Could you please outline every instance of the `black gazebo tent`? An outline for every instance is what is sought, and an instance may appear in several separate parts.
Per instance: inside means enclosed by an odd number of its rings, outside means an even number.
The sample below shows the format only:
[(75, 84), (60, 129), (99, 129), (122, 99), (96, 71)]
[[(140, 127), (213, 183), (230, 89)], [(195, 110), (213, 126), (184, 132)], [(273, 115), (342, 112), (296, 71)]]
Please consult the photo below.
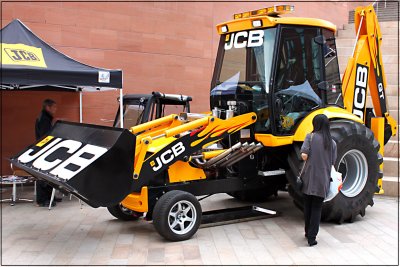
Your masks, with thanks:
[[(1, 89), (38, 90), (44, 89), (51, 90), (71, 90), (80, 92), (80, 117), (82, 121), (82, 91), (101, 91), (113, 89), (120, 89), (120, 94), (122, 97), (122, 71), (105, 69), (93, 67), (79, 62), (69, 57), (58, 51), (39, 38), (27, 27), (20, 20), (16, 19), (10, 23), (1, 30)], [(120, 104), (122, 107), (122, 100)]]

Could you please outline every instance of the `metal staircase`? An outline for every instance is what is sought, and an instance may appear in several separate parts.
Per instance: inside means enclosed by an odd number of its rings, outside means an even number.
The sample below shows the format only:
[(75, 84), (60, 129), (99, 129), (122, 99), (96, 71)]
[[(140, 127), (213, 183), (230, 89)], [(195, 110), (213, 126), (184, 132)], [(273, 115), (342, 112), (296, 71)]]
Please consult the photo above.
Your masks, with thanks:
[[(387, 21), (399, 21), (399, 1), (388, 1), (382, 0), (384, 1), (378, 1), (374, 2), (374, 7), (377, 15), (380, 22)], [(353, 10), (349, 12), (348, 23), (354, 23), (354, 10)]]

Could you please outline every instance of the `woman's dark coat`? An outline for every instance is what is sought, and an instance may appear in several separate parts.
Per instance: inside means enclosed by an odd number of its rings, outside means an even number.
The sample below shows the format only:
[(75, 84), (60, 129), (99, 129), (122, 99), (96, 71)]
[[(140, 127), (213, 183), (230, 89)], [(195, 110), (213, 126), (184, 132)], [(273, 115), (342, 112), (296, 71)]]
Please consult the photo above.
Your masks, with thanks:
[(331, 170), (332, 166), (336, 160), (337, 154), (337, 149), (336, 144), (334, 140), (332, 140), (332, 149), (328, 150), (324, 148), (323, 139), (322, 134), (318, 133), (315, 133), (307, 135), (303, 144), (301, 148), (301, 153), (304, 153), (308, 155), (308, 157), (304, 171), (302, 175), (303, 184), (302, 191), (304, 194), (318, 196), (325, 199), (329, 191), (329, 187)]

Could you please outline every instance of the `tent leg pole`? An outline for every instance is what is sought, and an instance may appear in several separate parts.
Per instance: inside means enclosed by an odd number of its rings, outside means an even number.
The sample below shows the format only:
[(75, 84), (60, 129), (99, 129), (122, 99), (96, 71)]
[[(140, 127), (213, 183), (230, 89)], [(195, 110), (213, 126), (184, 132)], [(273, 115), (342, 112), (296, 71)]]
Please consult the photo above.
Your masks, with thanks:
[(79, 94), (79, 113), (80, 123), (84, 122), (83, 121), (83, 117), (82, 110), (83, 107), (82, 106), (82, 91), (80, 91)]
[(120, 93), (120, 98), (119, 96), (120, 102), (119, 100), (120, 104), (119, 102), (120, 106), (120, 127), (123, 128), (124, 128), (123, 121), (124, 123), (123, 116), (123, 89), (121, 89), (123, 88), (119, 89)]

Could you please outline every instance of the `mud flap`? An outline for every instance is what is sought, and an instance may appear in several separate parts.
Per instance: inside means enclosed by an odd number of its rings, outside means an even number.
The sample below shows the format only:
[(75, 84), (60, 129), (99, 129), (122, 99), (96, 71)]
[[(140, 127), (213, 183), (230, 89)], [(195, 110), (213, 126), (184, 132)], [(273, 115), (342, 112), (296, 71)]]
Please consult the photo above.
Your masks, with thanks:
[(136, 139), (134, 135), (125, 129), (86, 124), (67, 122), (57, 122), (49, 134), (37, 143), (29, 147), (10, 159), (13, 165), (24, 170), (39, 179), (44, 180), (57, 189), (68, 192), (76, 196), (93, 207), (106, 207), (118, 204), (132, 191), (135, 144)]

